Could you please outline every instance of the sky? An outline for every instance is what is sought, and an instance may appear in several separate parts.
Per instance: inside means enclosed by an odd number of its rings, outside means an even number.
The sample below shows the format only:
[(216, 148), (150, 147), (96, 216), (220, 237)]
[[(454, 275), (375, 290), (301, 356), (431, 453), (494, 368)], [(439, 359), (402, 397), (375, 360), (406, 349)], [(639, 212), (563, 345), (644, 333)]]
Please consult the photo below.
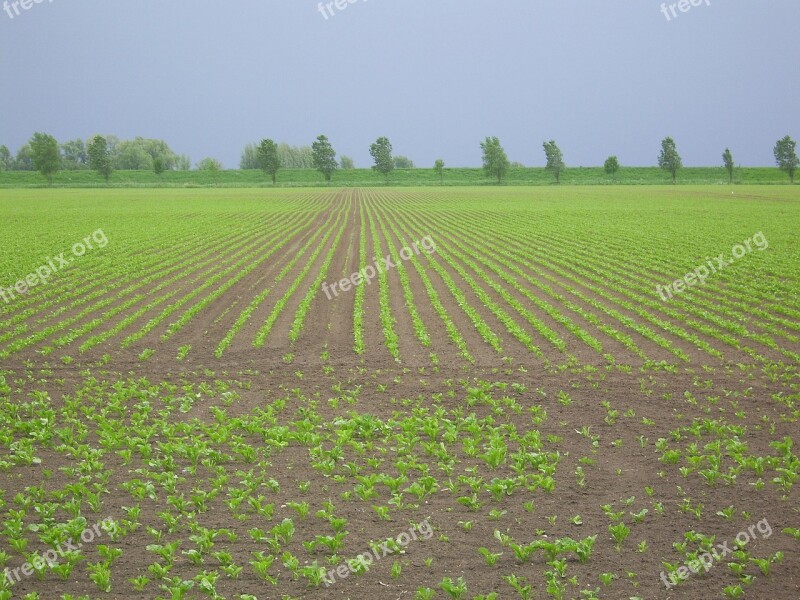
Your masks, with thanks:
[(800, 76), (797, 26), (800, 19), (799, 0), (692, 0), (685, 0), (686, 12), (656, 0), (339, 0), (322, 4), (316, 0), (25, 0), (0, 1), (0, 141), (14, 152), (37, 131), (49, 133), (60, 141), (102, 134), (165, 139), (176, 153), (190, 155), (193, 164), (206, 157), (218, 158), (226, 168), (237, 168), (243, 146), (267, 138), (296, 145), (309, 145), (319, 133), (327, 135), (338, 152), (352, 157), (358, 167), (370, 166), (369, 145), (380, 136), (388, 136), (397, 155), (409, 156), (417, 166), (430, 166), (440, 157), (449, 166), (481, 166), (480, 142), (487, 136), (498, 136), (510, 159), (532, 167), (545, 165), (542, 142), (555, 138), (569, 167), (601, 165), (612, 154), (628, 166), (655, 165), (663, 137), (674, 137), (685, 166), (718, 166), (727, 146), (740, 166), (774, 166), (773, 146), (785, 134), (800, 139)]

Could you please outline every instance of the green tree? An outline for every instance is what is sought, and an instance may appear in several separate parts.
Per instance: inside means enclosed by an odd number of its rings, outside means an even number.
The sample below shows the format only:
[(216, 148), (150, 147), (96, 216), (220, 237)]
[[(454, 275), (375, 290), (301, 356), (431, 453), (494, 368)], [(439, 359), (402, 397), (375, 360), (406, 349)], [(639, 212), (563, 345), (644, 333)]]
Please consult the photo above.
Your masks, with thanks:
[(191, 161), (188, 155), (180, 155), (176, 157), (175, 166), (176, 170), (187, 171), (191, 169)]
[(161, 177), (165, 169), (165, 161), (160, 155), (152, 159), (153, 170), (157, 176)]
[(63, 160), (63, 167), (67, 170), (73, 170), (86, 169), (88, 166), (88, 157), (86, 145), (82, 139), (75, 139), (62, 144), (61, 149)]
[(242, 152), (240, 163), (240, 169), (245, 170), (256, 169), (260, 169), (258, 154), (258, 146), (255, 144), (247, 144)]
[(8, 147), (4, 145), (0, 145), (0, 171), (11, 170), (13, 164), (13, 160), (12, 156)]
[(308, 169), (315, 168), (312, 148), (309, 146), (292, 146), (282, 141), (277, 148), (280, 165), (282, 168), (303, 169)]
[(612, 179), (616, 180), (616, 173), (620, 170), (620, 165), (617, 156), (611, 156), (606, 159), (604, 165), (604, 169), (605, 173), (612, 177)]
[(502, 181), (510, 166), (507, 156), (498, 138), (496, 137), (487, 137), (480, 145), (483, 152), (483, 169), (487, 176), (497, 178), (498, 184)]
[(36, 168), (47, 179), (50, 186), (54, 175), (61, 169), (61, 157), (59, 145), (57, 141), (53, 136), (46, 134), (36, 132), (30, 140), (30, 144), (33, 161)]
[(554, 140), (543, 143), (543, 146), (547, 161), (545, 169), (553, 173), (557, 183), (560, 183), (560, 175), (565, 166), (562, 153)]
[(215, 184), (219, 182), (219, 174), (223, 168), (221, 162), (208, 156), (197, 163), (197, 169), (200, 171), (208, 172), (211, 176)]
[(203, 159), (197, 163), (197, 169), (201, 171), (206, 171), (217, 172), (222, 170), (222, 166), (221, 162), (216, 159), (208, 157)]
[(729, 148), (726, 148), (722, 156), (723, 160), (724, 167), (728, 174), (730, 184), (733, 180), (734, 166), (734, 160), (731, 152)]
[(107, 139), (101, 135), (95, 135), (89, 143), (87, 151), (89, 166), (104, 178), (108, 184), (113, 168), (110, 149), (109, 150)]
[(387, 137), (379, 137), (376, 142), (370, 146), (370, 154), (373, 158), (375, 163), (372, 168), (382, 174), (385, 177), (387, 184), (390, 173), (394, 170), (394, 163), (392, 155), (392, 146)]
[(796, 143), (791, 137), (787, 135), (776, 143), (774, 150), (774, 154), (776, 162), (780, 169), (784, 171), (789, 175), (791, 183), (794, 183), (794, 176), (797, 168), (800, 162), (796, 153)]
[(148, 139), (137, 137), (133, 142), (139, 145), (154, 161), (159, 157), (162, 161), (164, 170), (174, 170), (177, 166), (178, 160), (178, 156), (173, 152), (165, 141), (156, 139)]
[(671, 137), (666, 137), (661, 144), (661, 151), (658, 158), (658, 166), (671, 174), (673, 183), (676, 183), (677, 172), (682, 166), (682, 160), (677, 150), (675, 142)]
[(138, 137), (132, 140), (118, 141), (110, 135), (107, 139), (112, 156), (114, 168), (118, 170), (155, 170), (154, 160), (160, 159), (161, 165), (161, 173), (165, 170), (172, 170), (183, 166), (181, 158), (176, 155), (163, 140), (149, 139)]
[(414, 169), (414, 164), (412, 160), (405, 156), (396, 156), (393, 160), (395, 169)]
[(445, 164), (444, 160), (438, 158), (435, 162), (434, 169), (436, 173), (440, 179), (440, 184), (443, 185), (443, 175)]
[(267, 175), (271, 176), (273, 185), (276, 185), (276, 176), (281, 164), (276, 143), (270, 139), (264, 139), (259, 143), (258, 152), (259, 166)]
[(321, 172), (324, 176), (326, 181), (330, 183), (332, 175), (338, 167), (338, 163), (336, 159), (336, 153), (328, 139), (325, 135), (319, 135), (316, 140), (312, 145), (313, 160), (315, 168)]
[(116, 147), (114, 155), (114, 168), (117, 170), (137, 170), (150, 171), (154, 169), (153, 157), (140, 145), (131, 140), (120, 141)]
[(351, 170), (355, 168), (354, 162), (352, 158), (348, 156), (342, 155), (340, 161), (341, 168), (344, 170)]
[(32, 171), (36, 170), (33, 159), (32, 148), (28, 142), (18, 149), (17, 153), (13, 162), (13, 169), (19, 171)]

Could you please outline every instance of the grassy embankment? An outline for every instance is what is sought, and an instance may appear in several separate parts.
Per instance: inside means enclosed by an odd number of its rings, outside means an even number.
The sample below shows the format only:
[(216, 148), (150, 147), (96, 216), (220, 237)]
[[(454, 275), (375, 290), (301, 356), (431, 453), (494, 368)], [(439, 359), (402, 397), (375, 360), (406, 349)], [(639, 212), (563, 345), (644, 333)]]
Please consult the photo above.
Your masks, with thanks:
[[(109, 182), (109, 187), (272, 187), (271, 183), (262, 172), (255, 170), (227, 170), (216, 173), (204, 171), (170, 171), (158, 176), (148, 171), (116, 171)], [(668, 174), (656, 167), (623, 167), (614, 180), (606, 174), (601, 167), (579, 167), (566, 169), (561, 176), (561, 185), (663, 185), (671, 182)], [(385, 180), (371, 169), (337, 170), (330, 185), (337, 187), (378, 187), (386, 185)], [(727, 173), (720, 167), (684, 168), (679, 174), (677, 185), (724, 185), (728, 183)], [(488, 179), (480, 168), (445, 168), (443, 184), (447, 186), (497, 186), (496, 180)], [(776, 168), (737, 168), (734, 177), (734, 184), (788, 184), (788, 177)], [(408, 169), (394, 171), (389, 178), (389, 186), (439, 186), (441, 182), (433, 169)], [(309, 169), (285, 169), (278, 173), (277, 187), (328, 186), (319, 172)], [(553, 175), (541, 168), (512, 168), (502, 185), (555, 185)], [(62, 171), (54, 177), (53, 185), (57, 187), (105, 187), (105, 182), (93, 171)], [(0, 171), (0, 188), (46, 187), (47, 183), (38, 172)]]

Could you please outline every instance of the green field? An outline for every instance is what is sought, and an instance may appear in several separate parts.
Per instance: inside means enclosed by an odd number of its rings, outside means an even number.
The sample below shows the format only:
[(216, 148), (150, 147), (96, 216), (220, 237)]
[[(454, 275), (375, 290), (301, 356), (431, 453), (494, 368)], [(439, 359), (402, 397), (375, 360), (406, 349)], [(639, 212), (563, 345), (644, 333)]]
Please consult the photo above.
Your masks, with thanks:
[[(546, 598), (579, 600), (798, 598), (800, 560), (798, 422), (800, 418), (800, 191), (788, 185), (508, 186), (414, 186), (182, 189), (168, 189), (1, 189), (0, 322), (0, 538), (0, 600), (198, 599), (273, 600), (376, 598), (416, 600)], [(381, 263), (385, 267), (351, 285), (355, 276)], [(704, 283), (689, 278), (709, 264)], [(711, 554), (725, 542), (731, 555)], [(666, 300), (657, 286), (675, 290)]]
[[(116, 171), (108, 184), (112, 187), (177, 187), (208, 186), (237, 187), (272, 186), (271, 182), (261, 171), (226, 170), (218, 173), (198, 171), (166, 171), (160, 177), (149, 171)], [(599, 167), (567, 168), (561, 175), (562, 185), (662, 185), (671, 183), (670, 175), (655, 167), (623, 167), (613, 180)], [(722, 167), (683, 168), (679, 174), (678, 185), (728, 185), (728, 175)], [(734, 184), (765, 184), (788, 185), (789, 181), (787, 175), (776, 168), (737, 168), (734, 177)], [(331, 186), (338, 187), (385, 186), (385, 180), (371, 169), (355, 169), (335, 172)], [(497, 184), (479, 168), (445, 168), (444, 186), (491, 186)], [(433, 169), (396, 169), (388, 179), (392, 186), (439, 186), (441, 182)], [(309, 169), (285, 169), (278, 172), (277, 186), (282, 187), (313, 186), (328, 186), (319, 172)], [(503, 183), (507, 185), (555, 185), (553, 175), (542, 168), (511, 168)], [(61, 187), (106, 187), (103, 178), (91, 171), (62, 171), (54, 176), (54, 185)], [(0, 188), (31, 187), (46, 187), (47, 183), (38, 172), (14, 171), (0, 171)]]

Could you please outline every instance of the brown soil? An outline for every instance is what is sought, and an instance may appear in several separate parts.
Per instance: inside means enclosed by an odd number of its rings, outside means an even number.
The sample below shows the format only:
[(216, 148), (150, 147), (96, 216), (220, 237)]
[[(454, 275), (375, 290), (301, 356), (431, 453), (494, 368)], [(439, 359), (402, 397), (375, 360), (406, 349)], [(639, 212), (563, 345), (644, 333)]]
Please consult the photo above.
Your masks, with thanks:
[[(370, 414), (386, 425), (412, 413), (415, 407), (439, 407), (450, 417), (471, 412), (523, 433), (537, 429), (547, 450), (561, 453), (553, 492), (519, 490), (496, 501), (484, 490), (478, 511), (471, 510), (444, 486), (474, 466), (486, 481), (515, 474), (507, 463), (495, 471), (464, 452), (460, 439), (450, 446), (459, 459), (451, 477), (447, 477), (419, 444), (414, 452), (438, 481), (439, 490), (414, 507), (391, 511), (392, 521), (381, 520), (372, 505), (387, 505), (390, 495), (382, 485), (375, 499), (341, 498), (358, 482), (350, 476), (337, 481), (313, 468), (308, 449), (296, 442), (270, 451), (268, 475), (281, 483), (279, 492), (259, 489), (276, 506), (273, 520), (236, 520), (220, 496), (196, 520), (202, 527), (235, 529), (237, 541), (220, 540), (213, 550), (229, 550), (245, 568), (238, 579), (218, 578), (217, 590), (227, 599), (250, 593), (260, 600), (287, 598), (411, 600), (420, 586), (437, 590), (436, 599), (449, 597), (438, 585), (443, 577), (464, 577), (469, 590), (464, 599), (497, 591), (499, 599), (519, 597), (503, 577), (513, 574), (528, 579), (535, 598), (547, 598), (545, 572), (551, 570), (540, 552), (522, 564), (493, 537), (497, 528), (519, 541), (598, 535), (594, 553), (585, 565), (571, 556), (567, 562), (567, 598), (581, 598), (581, 590), (600, 588), (600, 599), (724, 599), (723, 588), (738, 583), (726, 560), (668, 590), (660, 578), (664, 562), (684, 563), (675, 546), (692, 530), (732, 543), (736, 535), (766, 518), (773, 535), (757, 537), (746, 546), (752, 557), (764, 558), (783, 551), (785, 558), (764, 577), (752, 563), (744, 571), (756, 579), (745, 589), (747, 598), (800, 599), (800, 543), (780, 530), (800, 526), (800, 485), (783, 494), (773, 482), (774, 468), (765, 470), (761, 491), (754, 473), (745, 469), (732, 484), (708, 485), (696, 471), (680, 474), (686, 458), (675, 464), (663, 463), (654, 444), (662, 438), (681, 451), (713, 442), (717, 435), (672, 434), (697, 419), (714, 419), (744, 428), (749, 455), (779, 456), (770, 443), (798, 434), (796, 413), (772, 395), (797, 396), (796, 370), (774, 376), (762, 365), (735, 366), (745, 356), (737, 351), (718, 362), (665, 331), (658, 332), (688, 353), (691, 360), (668, 371), (643, 368), (643, 361), (599, 330), (591, 330), (621, 366), (613, 366), (517, 292), (511, 294), (569, 343), (565, 354), (558, 351), (492, 290), (482, 286), (545, 353), (543, 360), (531, 355), (466, 285), (454, 268), (435, 255), (480, 316), (502, 340), (502, 354), (488, 346), (424, 256), (419, 257), (438, 295), (477, 363), (461, 359), (413, 266), (405, 263), (414, 298), (432, 341), (428, 349), (417, 340), (396, 270), (388, 272), (394, 328), (400, 338), (400, 364), (387, 351), (381, 324), (377, 278), (365, 289), (365, 355), (353, 352), (353, 290), (329, 299), (317, 293), (299, 340), (292, 344), (288, 337), (294, 314), (337, 234), (333, 232), (261, 350), (252, 348), (253, 337), (274, 305), (302, 269), (312, 246), (280, 283), (273, 280), (318, 229), (341, 209), (345, 231), (332, 259), (326, 281), (336, 281), (358, 271), (360, 204), (372, 211), (383, 247), (375, 248), (368, 225), (367, 256), (381, 258), (399, 239), (379, 228), (386, 215), (377, 194), (344, 190), (269, 261), (243, 278), (166, 343), (159, 339), (178, 312), (129, 349), (119, 345), (133, 326), (81, 356), (76, 349), (86, 336), (44, 358), (37, 351), (51, 343), (47, 340), (11, 356), (0, 365), (11, 388), (11, 403), (25, 402), (33, 391), (46, 389), (56, 410), (83, 385), (89, 373), (103, 382), (142, 377), (153, 383), (237, 382), (238, 399), (224, 410), (230, 419), (250, 415), (285, 397), (287, 406), (276, 419), (291, 429), (299, 410), (312, 408), (324, 418), (317, 430), (335, 433), (337, 419)], [(250, 538), (249, 528), (268, 529), (285, 517), (294, 517), (296, 532), (290, 548), (302, 561), (325, 560), (325, 553), (308, 554), (301, 543), (332, 532), (315, 514), (329, 499), (348, 521), (346, 542), (339, 556), (350, 558), (369, 550), (369, 541), (395, 537), (426, 519), (433, 526), (433, 538), (411, 542), (403, 555), (385, 556), (361, 576), (350, 575), (329, 587), (312, 588), (292, 579), (278, 556), (270, 573), (280, 581), (275, 587), (257, 577), (248, 563), (254, 552), (268, 549)], [(100, 595), (81, 564), (66, 582), (49, 572), (43, 580), (24, 578), (14, 587), (15, 599), (33, 591), (48, 599), (67, 594), (116, 599), (170, 597), (152, 583), (140, 594), (127, 581), (143, 574), (156, 557), (145, 548), (154, 542), (145, 527), (164, 527), (158, 513), (168, 508), (163, 490), (157, 501), (142, 500), (139, 529), (119, 542), (124, 554), (113, 566), (112, 593)], [(39, 452), (42, 464), (7, 468), (0, 476), (6, 512), (16, 494), (35, 483), (56, 490), (75, 480), (58, 468), (77, 464), (63, 453), (50, 449)], [(135, 501), (120, 485), (138, 476), (131, 471), (147, 464), (140, 457), (127, 466), (117, 454), (107, 453), (103, 458), (112, 475), (97, 518), (121, 517)], [(217, 344), (256, 294), (275, 286), (220, 359), (213, 357)], [(184, 540), (170, 577), (190, 578), (219, 566), (213, 557), (196, 567), (180, 552), (192, 547), (186, 527), (172, 538)], [(524, 410), (468, 404), (469, 390), (484, 383), (506, 383), (491, 390), (492, 398), (512, 397)], [(219, 396), (200, 399), (187, 414), (175, 412), (173, 418), (213, 425)], [(602, 505), (624, 513), (632, 534), (616, 551)], [(362, 458), (350, 450), (346, 456), (370, 473), (365, 458), (382, 457), (391, 466), (395, 443), (389, 434), (376, 433), (375, 453)], [(424, 216), (410, 215), (397, 223), (408, 238), (426, 236)], [(671, 354), (634, 332), (626, 331), (652, 360), (670, 360)], [(25, 562), (0, 534), (0, 549), (10, 553), (10, 569)], [(311, 513), (301, 520), (285, 503), (308, 501)], [(179, 488), (187, 496), (209, 478), (191, 476)], [(685, 497), (704, 506), (700, 518), (680, 508)], [(480, 546), (503, 555), (490, 567), (478, 552)], [(228, 473), (253, 468), (239, 457), (225, 466)], [(546, 420), (534, 426), (529, 408), (546, 409)], [(255, 433), (246, 440), (261, 453), (269, 446)], [(330, 402), (348, 390), (358, 390), (356, 401)], [(137, 329), (164, 308), (158, 306), (136, 322)], [(193, 346), (186, 361), (175, 360), (179, 347)], [(619, 576), (609, 587), (599, 582), (601, 572)], [(596, 448), (580, 431), (585, 427), (599, 437)], [(390, 576), (395, 559), (403, 563), (400, 578)], [(137, 358), (145, 347), (156, 351), (146, 363)], [(732, 504), (736, 510), (729, 520), (716, 514)], [(85, 544), (90, 561), (99, 560), (95, 545)], [(126, 316), (123, 311), (101, 329), (110, 329)], [(727, 352), (720, 340), (701, 335), (702, 339)], [(635, 523), (631, 514), (647, 508), (642, 523)], [(604, 401), (619, 413), (609, 423)], [(798, 352), (798, 344), (781, 339), (781, 346)], [(585, 471), (585, 486), (578, 486), (577, 467)], [(591, 306), (559, 289), (582, 309)], [(600, 313), (601, 321), (622, 330), (622, 326)], [(209, 598), (194, 588), (185, 598)], [(311, 482), (307, 492), (299, 492), (297, 482)], [(60, 361), (67, 355), (78, 359), (67, 366)], [(490, 511), (506, 511), (494, 521)], [(10, 453), (4, 442), (0, 459)]]

